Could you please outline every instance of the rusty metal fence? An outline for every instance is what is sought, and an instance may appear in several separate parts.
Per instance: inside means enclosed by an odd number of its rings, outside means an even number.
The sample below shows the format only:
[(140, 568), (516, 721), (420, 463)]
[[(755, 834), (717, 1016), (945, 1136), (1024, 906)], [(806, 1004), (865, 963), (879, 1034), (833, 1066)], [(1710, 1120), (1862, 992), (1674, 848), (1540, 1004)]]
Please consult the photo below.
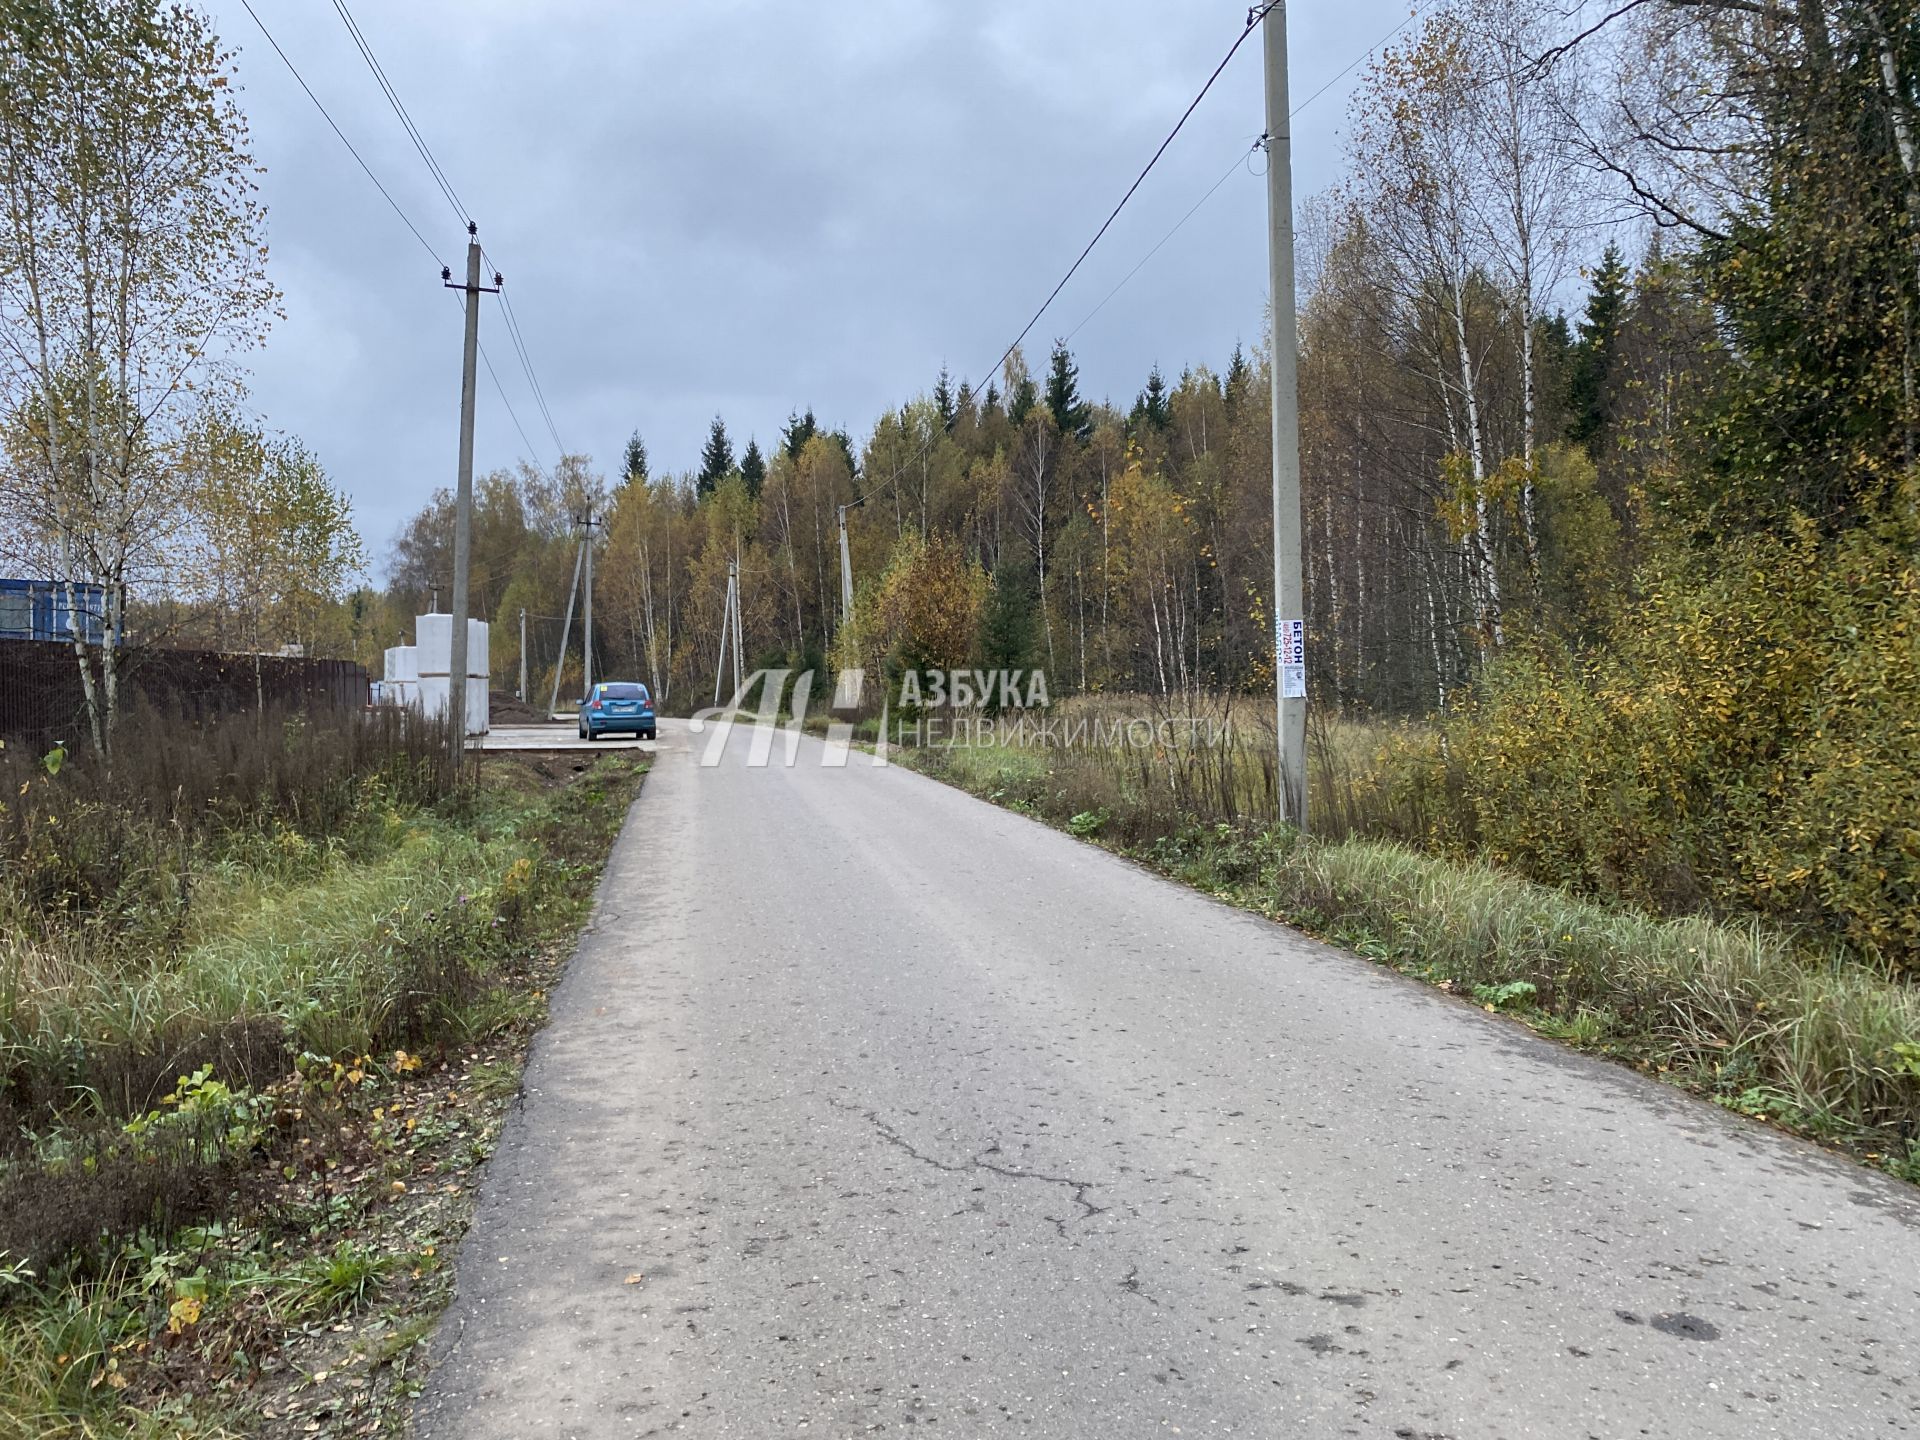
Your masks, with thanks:
[[(123, 655), (123, 698), (178, 714), (191, 722), (254, 706), (259, 698), (272, 705), (311, 709), (327, 707), (362, 708), (369, 700), (369, 678), (363, 666), (349, 661), (227, 654), (207, 651), (142, 648)], [(44, 641), (0, 640), (0, 736), (29, 744), (78, 739), (87, 731), (85, 698), (77, 660), (71, 645)]]

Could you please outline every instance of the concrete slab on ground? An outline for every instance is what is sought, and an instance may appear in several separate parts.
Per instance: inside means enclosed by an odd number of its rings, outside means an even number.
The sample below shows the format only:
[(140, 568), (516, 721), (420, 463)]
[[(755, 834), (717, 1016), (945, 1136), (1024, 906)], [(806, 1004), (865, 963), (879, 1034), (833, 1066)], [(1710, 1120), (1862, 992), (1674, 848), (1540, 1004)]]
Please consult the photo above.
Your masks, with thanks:
[(472, 737), (470, 749), (493, 751), (550, 751), (628, 748), (637, 748), (652, 752), (657, 742), (638, 740), (630, 736), (604, 737), (596, 742), (579, 738), (576, 722), (543, 725), (516, 725), (495, 727), (488, 735)]

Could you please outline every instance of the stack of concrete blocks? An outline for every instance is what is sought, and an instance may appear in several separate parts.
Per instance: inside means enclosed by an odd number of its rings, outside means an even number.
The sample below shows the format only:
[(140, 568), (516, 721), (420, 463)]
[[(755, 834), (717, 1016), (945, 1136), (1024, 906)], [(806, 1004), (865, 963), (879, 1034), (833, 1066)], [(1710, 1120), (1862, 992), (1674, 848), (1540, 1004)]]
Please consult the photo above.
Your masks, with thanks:
[(419, 704), (419, 668), (417, 646), (404, 645), (387, 648), (385, 652), (384, 671), (379, 693), (380, 703), (412, 707)]
[[(417, 685), (418, 703), (424, 714), (434, 718), (445, 714), (448, 708), (451, 662), (452, 616), (437, 612), (416, 617)], [(487, 734), (489, 727), (490, 692), (489, 627), (485, 622), (469, 620), (465, 711), (466, 729), (469, 735)]]

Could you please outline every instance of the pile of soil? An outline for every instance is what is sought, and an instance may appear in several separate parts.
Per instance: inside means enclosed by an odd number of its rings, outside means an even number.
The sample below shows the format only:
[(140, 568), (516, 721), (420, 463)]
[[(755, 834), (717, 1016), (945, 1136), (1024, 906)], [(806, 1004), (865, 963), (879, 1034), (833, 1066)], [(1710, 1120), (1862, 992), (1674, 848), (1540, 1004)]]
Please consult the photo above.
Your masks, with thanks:
[(505, 724), (519, 725), (548, 723), (552, 719), (549, 714), (507, 693), (491, 692), (489, 710), (491, 722), (496, 725)]

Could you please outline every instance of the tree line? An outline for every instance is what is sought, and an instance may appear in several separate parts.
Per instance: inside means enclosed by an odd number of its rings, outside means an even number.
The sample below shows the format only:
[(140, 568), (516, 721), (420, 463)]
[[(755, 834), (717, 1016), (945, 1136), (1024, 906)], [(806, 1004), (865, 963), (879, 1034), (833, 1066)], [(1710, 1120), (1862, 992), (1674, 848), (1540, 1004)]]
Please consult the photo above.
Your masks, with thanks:
[[(1915, 303), (1920, 300), (1920, 16), (1899, 0), (1752, 7), (1741, 0), (1650, 0), (1572, 20), (1509, 0), (1445, 0), (1372, 64), (1353, 97), (1345, 181), (1302, 207), (1299, 365), (1311, 688), (1321, 710), (1441, 719), (1426, 831), (1570, 882), (1684, 904), (1701, 897), (1896, 919), (1870, 898), (1914, 873), (1915, 743)], [(992, 376), (931, 375), (861, 435), (798, 408), (777, 436), (739, 446), (718, 417), (695, 466), (662, 474), (636, 434), (608, 476), (583, 456), (483, 476), (475, 516), (474, 612), (493, 619), (496, 685), (515, 682), (524, 609), (536, 695), (556, 678), (580, 515), (595, 512), (595, 672), (646, 678), (671, 710), (711, 698), (728, 565), (739, 568), (747, 659), (759, 665), (1045, 669), (1049, 692), (1271, 693), (1270, 369), (1259, 345), (1143, 376), (1130, 397), (1084, 394), (1074, 354), (1057, 343), (1035, 369), (1017, 352)], [(361, 558), (345, 501), (310, 450), (247, 416), (240, 363), (277, 311), (232, 66), (204, 16), (129, 0), (24, 0), (0, 27), (0, 332), (5, 339), (6, 558), (27, 571), (102, 586), (110, 646), (74, 648), (104, 741), (127, 637), (170, 635), (255, 652), (294, 643), (373, 664), (450, 581), (450, 501), (440, 495), (404, 528), (381, 588), (346, 589)], [(842, 614), (838, 534), (844, 510), (855, 586)], [(1502, 792), (1488, 778), (1518, 766), (1529, 781)]]
[[(1432, 719), (1390, 778), (1408, 839), (1495, 857), (1542, 878), (1669, 907), (1724, 904), (1821, 924), (1875, 954), (1920, 952), (1920, 644), (1917, 307), (1920, 303), (1920, 7), (1908, 0), (1646, 0), (1570, 16), (1511, 0), (1444, 0), (1368, 68), (1351, 102), (1346, 179), (1302, 207), (1299, 369), (1311, 691), (1321, 711)], [(855, 443), (804, 415), (736, 461), (719, 421), (695, 472), (654, 475), (638, 439), (611, 485), (574, 460), (556, 474), (500, 477), (499, 619), (513, 585), (557, 615), (567, 566), (511, 540), (513, 505), (574, 485), (606, 506), (598, 667), (648, 678), (672, 709), (710, 699), (728, 563), (739, 566), (748, 657), (762, 664), (1045, 668), (1051, 692), (1272, 692), (1269, 366), (1258, 348), (1144, 377), (1131, 399), (1082, 395), (1074, 356), (1060, 344), (1037, 375), (1017, 353), (992, 377), (937, 377)], [(415, 594), (445, 531), (442, 506), (409, 527), (393, 576)], [(852, 615), (840, 615), (837, 522), (846, 505), (856, 593)]]
[[(1920, 254), (1920, 180), (1911, 143), (1916, 41), (1911, 5), (1786, 6), (1644, 0), (1586, 31), (1518, 0), (1449, 0), (1371, 65), (1353, 100), (1348, 180), (1303, 207), (1301, 403), (1313, 689), (1324, 702), (1380, 714), (1443, 711), (1516, 645), (1601, 649), (1640, 596), (1648, 567), (1803, 523), (1831, 535), (1899, 509), (1915, 428), (1912, 304)], [(768, 662), (819, 663), (843, 636), (871, 662), (918, 644), (944, 663), (1004, 655), (1047, 666), (1059, 691), (1259, 689), (1272, 685), (1268, 379), (1259, 349), (1149, 377), (1118, 403), (1081, 394), (1075, 358), (1059, 344), (1038, 376), (1016, 352), (999, 375), (957, 381), (944, 372), (856, 443), (797, 414), (768, 451), (735, 449), (718, 418), (695, 471), (656, 476), (637, 435), (611, 485), (574, 459), (550, 475), (495, 476), (501, 525), (569, 486), (606, 507), (603, 661), (678, 693), (713, 671), (727, 561), (739, 563), (749, 653)], [(969, 612), (934, 638), (903, 633), (882, 602), (916, 566)], [(417, 600), (447, 528), (443, 501), (409, 527), (393, 578)], [(542, 615), (560, 611), (565, 564), (502, 560), (520, 576)], [(859, 601), (847, 624), (839, 614), (838, 513), (847, 515)]]

